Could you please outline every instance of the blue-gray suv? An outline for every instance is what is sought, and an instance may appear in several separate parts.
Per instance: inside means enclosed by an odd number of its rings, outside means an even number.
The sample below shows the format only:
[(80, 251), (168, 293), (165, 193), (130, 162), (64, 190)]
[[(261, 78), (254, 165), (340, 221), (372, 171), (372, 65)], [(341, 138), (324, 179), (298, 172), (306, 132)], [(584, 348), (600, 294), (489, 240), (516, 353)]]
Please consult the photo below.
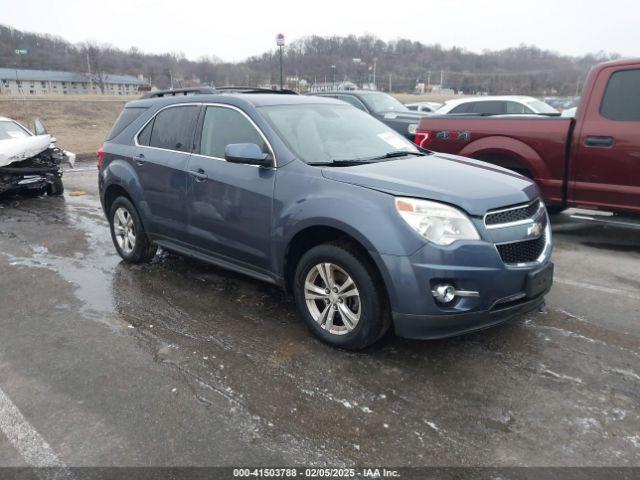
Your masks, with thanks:
[(424, 151), (384, 124), (352, 106), (334, 99), (283, 94), (199, 92), (191, 95), (157, 94), (127, 104), (99, 153), (100, 197), (116, 250), (125, 261), (135, 263), (150, 261), (158, 247), (194, 257), (279, 286), (292, 293), (301, 315), (314, 334), (331, 345), (351, 349), (364, 348), (383, 336), (392, 326), (398, 336), (423, 339), (450, 336), (485, 328), (541, 306), (553, 280), (550, 222), (536, 185), (521, 175), (476, 160)]

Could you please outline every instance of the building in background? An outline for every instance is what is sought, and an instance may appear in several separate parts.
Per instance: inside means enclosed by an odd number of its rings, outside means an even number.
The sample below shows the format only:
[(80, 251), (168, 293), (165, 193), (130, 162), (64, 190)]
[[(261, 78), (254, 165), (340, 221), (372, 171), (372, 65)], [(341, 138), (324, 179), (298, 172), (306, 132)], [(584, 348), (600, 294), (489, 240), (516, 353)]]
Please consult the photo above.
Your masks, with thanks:
[(43, 70), (33, 70), (9, 68), (0, 68), (0, 94), (27, 95), (68, 94), (97, 94), (124, 95), (137, 94), (140, 88), (146, 85), (141, 77), (122, 75), (91, 75), (83, 73)]

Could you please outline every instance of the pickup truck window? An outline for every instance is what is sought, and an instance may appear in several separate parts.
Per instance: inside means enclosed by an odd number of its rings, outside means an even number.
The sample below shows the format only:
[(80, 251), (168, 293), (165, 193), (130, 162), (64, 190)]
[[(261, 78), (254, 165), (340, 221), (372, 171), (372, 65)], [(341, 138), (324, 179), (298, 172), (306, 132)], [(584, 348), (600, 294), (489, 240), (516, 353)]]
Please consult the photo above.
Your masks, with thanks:
[(603, 116), (611, 120), (622, 121), (640, 121), (640, 70), (624, 70), (618, 71), (612, 74), (608, 82), (603, 98), (600, 111)]
[(241, 143), (249, 143), (258, 144), (265, 152), (265, 146), (262, 138), (250, 122), (239, 112), (233, 109), (224, 107), (207, 107), (202, 128), (202, 135), (200, 145), (200, 154), (217, 158), (224, 159), (227, 145)]

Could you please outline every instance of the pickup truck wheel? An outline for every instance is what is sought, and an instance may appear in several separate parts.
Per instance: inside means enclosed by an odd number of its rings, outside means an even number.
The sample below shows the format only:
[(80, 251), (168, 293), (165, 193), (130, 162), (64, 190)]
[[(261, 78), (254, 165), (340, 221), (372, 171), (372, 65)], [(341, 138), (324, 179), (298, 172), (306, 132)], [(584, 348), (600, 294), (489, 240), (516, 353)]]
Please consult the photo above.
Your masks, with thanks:
[(109, 217), (110, 229), (113, 242), (118, 253), (126, 262), (133, 263), (144, 263), (150, 261), (155, 255), (157, 250), (157, 246), (149, 241), (137, 211), (129, 199), (122, 197), (118, 197), (111, 205)]
[(386, 294), (377, 281), (375, 271), (371, 263), (356, 251), (348, 250), (336, 244), (323, 244), (310, 249), (298, 263), (295, 276), (294, 293), (297, 306), (307, 325), (318, 338), (333, 346), (353, 350), (365, 348), (383, 336), (389, 328), (390, 323), (386, 301)]

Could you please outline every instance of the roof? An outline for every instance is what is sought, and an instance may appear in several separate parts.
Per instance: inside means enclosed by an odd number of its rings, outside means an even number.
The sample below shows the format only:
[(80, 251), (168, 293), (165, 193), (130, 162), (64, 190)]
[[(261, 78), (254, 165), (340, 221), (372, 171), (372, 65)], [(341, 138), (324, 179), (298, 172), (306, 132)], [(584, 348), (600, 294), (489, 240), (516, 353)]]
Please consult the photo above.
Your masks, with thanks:
[[(11, 68), (0, 68), (0, 79), (17, 79), (23, 81), (43, 81), (86, 82), (90, 81), (89, 74), (87, 73), (68, 72), (64, 71), (44, 70), (19, 69)], [(115, 75), (107, 74), (104, 79), (105, 83), (116, 84), (132, 84), (141, 85), (146, 83), (134, 76), (128, 75)], [(98, 77), (94, 75), (93, 81), (98, 81)]]
[(220, 94), (209, 94), (170, 96), (154, 98), (144, 98), (132, 101), (127, 104), (128, 107), (149, 107), (153, 105), (168, 105), (176, 103), (211, 103), (222, 102), (234, 105), (243, 103), (252, 105), (255, 107), (285, 105), (314, 104), (328, 104), (343, 105), (344, 103), (336, 99), (314, 96), (271, 94), (266, 93), (262, 94), (238, 94), (222, 93)]
[(306, 95), (316, 96), (342, 94), (360, 95), (369, 94), (381, 94), (388, 95), (388, 93), (377, 90), (364, 90), (343, 90), (329, 91), (311, 92), (307, 92)]
[(528, 96), (514, 95), (506, 95), (504, 96), (475, 96), (449, 100), (445, 102), (446, 106), (461, 104), (469, 102), (488, 101), (508, 101), (527, 102), (536, 101), (537, 99), (533, 97)]

